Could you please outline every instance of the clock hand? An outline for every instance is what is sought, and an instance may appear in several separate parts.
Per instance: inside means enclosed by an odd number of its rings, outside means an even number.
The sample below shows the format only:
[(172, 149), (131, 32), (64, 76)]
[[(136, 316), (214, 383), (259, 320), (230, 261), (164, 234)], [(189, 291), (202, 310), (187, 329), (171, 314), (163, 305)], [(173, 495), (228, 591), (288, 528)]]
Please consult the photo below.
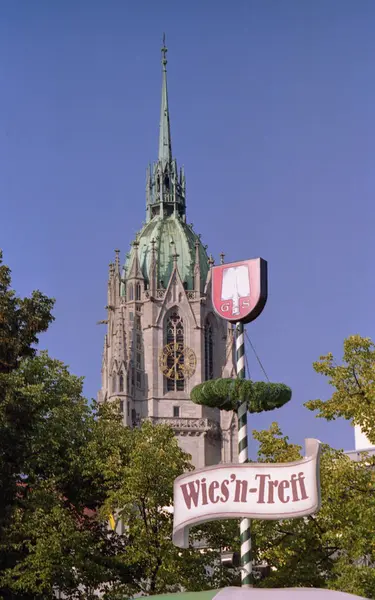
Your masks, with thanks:
[(172, 373), (172, 372), (175, 368), (179, 360), (179, 356), (178, 355), (176, 359), (175, 357), (174, 363), (170, 369), (169, 370), (167, 376), (168, 378)]

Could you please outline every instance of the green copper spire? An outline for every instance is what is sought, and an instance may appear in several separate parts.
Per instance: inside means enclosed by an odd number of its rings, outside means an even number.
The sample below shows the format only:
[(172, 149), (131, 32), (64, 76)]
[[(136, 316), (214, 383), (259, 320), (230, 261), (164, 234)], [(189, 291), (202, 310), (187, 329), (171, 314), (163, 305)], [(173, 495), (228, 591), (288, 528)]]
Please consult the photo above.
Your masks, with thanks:
[(177, 162), (172, 156), (169, 112), (168, 103), (166, 64), (167, 62), (166, 56), (167, 50), (165, 43), (165, 36), (163, 37), (162, 58), (162, 92), (159, 139), (159, 150), (157, 162), (147, 168), (146, 185), (146, 222), (157, 216), (164, 218), (172, 215), (172, 214), (186, 222), (186, 215), (185, 194), (186, 190), (185, 175), (182, 168), (179, 173), (177, 166)]
[(162, 86), (161, 109), (160, 121), (159, 140), (159, 147), (158, 160), (162, 162), (163, 166), (172, 160), (171, 138), (170, 129), (170, 124), (168, 103), (167, 80), (167, 72), (166, 68), (167, 62), (166, 56), (167, 50), (165, 43), (165, 33), (163, 39), (163, 46), (161, 50), (162, 54)]
[[(167, 89), (166, 58), (167, 49), (164, 35), (162, 51), (162, 94), (158, 160), (148, 167), (146, 179), (146, 222), (139, 233), (127, 259), (123, 272), (123, 281), (127, 280), (133, 275), (136, 266), (137, 278), (143, 278), (147, 290), (153, 297), (157, 290), (165, 289), (176, 266), (180, 277), (187, 292), (193, 292), (198, 295), (204, 291), (209, 267), (206, 249), (201, 242), (200, 238), (186, 221), (186, 183), (184, 170), (177, 167), (177, 161), (172, 155)], [(121, 294), (125, 296), (125, 282), (121, 289)]]

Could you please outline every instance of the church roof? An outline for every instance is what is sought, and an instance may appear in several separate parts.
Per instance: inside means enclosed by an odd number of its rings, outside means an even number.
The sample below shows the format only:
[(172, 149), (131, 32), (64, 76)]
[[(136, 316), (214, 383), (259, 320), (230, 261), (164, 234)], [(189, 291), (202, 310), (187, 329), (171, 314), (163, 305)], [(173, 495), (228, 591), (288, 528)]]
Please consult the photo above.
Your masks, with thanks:
[(149, 281), (150, 266), (152, 250), (152, 240), (156, 240), (154, 246), (157, 259), (157, 284), (166, 287), (169, 281), (173, 267), (173, 256), (177, 254), (177, 265), (181, 280), (187, 284), (187, 289), (193, 290), (193, 280), (196, 250), (196, 242), (198, 241), (201, 282), (201, 288), (203, 288), (206, 280), (209, 268), (206, 250), (199, 238), (194, 232), (191, 225), (187, 224), (176, 215), (163, 218), (159, 216), (155, 217), (143, 227), (137, 236), (137, 244), (133, 246), (125, 265), (127, 278), (137, 252), (140, 267), (145, 281)]

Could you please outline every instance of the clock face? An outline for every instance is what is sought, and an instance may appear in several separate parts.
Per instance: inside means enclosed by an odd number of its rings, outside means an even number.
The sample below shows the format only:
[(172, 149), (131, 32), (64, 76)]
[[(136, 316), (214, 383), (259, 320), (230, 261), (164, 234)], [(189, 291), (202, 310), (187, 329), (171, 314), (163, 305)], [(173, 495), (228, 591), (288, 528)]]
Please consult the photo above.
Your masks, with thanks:
[(173, 342), (165, 345), (160, 354), (159, 361), (159, 368), (166, 378), (177, 381), (187, 379), (193, 375), (196, 369), (196, 357), (194, 351), (188, 347), (184, 347), (183, 343), (179, 342)]

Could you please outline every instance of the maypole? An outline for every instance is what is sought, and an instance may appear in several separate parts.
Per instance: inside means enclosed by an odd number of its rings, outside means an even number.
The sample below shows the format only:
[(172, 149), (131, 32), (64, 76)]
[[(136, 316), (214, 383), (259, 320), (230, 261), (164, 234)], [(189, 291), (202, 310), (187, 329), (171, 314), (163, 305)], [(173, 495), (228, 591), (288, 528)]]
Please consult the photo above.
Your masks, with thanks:
[[(240, 523), (240, 541), (241, 567), (241, 581), (243, 587), (252, 587), (252, 559), (251, 536), (251, 521), (247, 518), (243, 518)], [(238, 458), (240, 464), (248, 462), (248, 441), (247, 414), (248, 408), (247, 399), (239, 404), (237, 413), (238, 419)], [(236, 352), (237, 374), (237, 379), (245, 379), (245, 353), (244, 326), (242, 322), (237, 322), (236, 327)]]
[[(220, 265), (212, 268), (212, 302), (215, 312), (223, 319), (235, 325), (235, 337), (232, 348), (236, 350), (237, 377), (211, 379), (194, 386), (191, 392), (191, 400), (197, 404), (226, 411), (235, 411), (238, 419), (238, 463), (213, 465), (179, 476), (174, 483), (174, 512), (173, 541), (176, 547), (189, 548), (189, 528), (209, 520), (231, 518), (240, 520), (241, 585), (246, 588), (253, 587), (254, 572), (251, 533), (251, 519), (268, 519), (299, 518), (315, 513), (320, 507), (319, 465), (320, 441), (312, 439), (306, 440), (306, 458), (289, 464), (261, 463), (248, 462), (248, 445), (247, 414), (273, 410), (282, 407), (291, 399), (292, 391), (286, 384), (246, 380), (245, 365), (244, 325), (259, 317), (267, 300), (267, 262), (259, 258), (240, 262)], [(232, 553), (231, 566), (236, 566)]]
[[(259, 316), (265, 305), (267, 298), (267, 262), (260, 258), (222, 265), (212, 267), (212, 301), (213, 307), (218, 316), (235, 325), (235, 332), (236, 368), (237, 378), (220, 378), (206, 381), (195, 386), (191, 392), (191, 400), (195, 403), (222, 410), (236, 412), (238, 420), (238, 465), (220, 465), (220, 473), (213, 467), (208, 467), (201, 470), (204, 475), (202, 482), (208, 500), (201, 504), (191, 502), (192, 489), (197, 497), (200, 483), (195, 470), (195, 480), (189, 483), (189, 491), (176, 482), (191, 476), (182, 476), (175, 481), (175, 489), (180, 489), (184, 499), (180, 496), (175, 504), (174, 521), (174, 541), (178, 547), (188, 547), (188, 529), (193, 522), (197, 522), (211, 514), (208, 505), (210, 498), (215, 508), (215, 518), (223, 518), (225, 514), (230, 518), (240, 518), (241, 583), (243, 587), (253, 587), (253, 574), (251, 534), (251, 518), (260, 518), (261, 509), (265, 503), (264, 499), (255, 499), (256, 494), (265, 494), (260, 490), (256, 472), (248, 462), (248, 445), (247, 414), (276, 409), (282, 406), (291, 399), (291, 389), (282, 383), (256, 382), (245, 379), (245, 355), (244, 324), (251, 322)], [(252, 484), (235, 473), (254, 470)], [(237, 491), (231, 501), (229, 488), (235, 483)], [(282, 497), (278, 514), (283, 514), (284, 503)], [(214, 496), (217, 489), (222, 490), (222, 496)], [(218, 517), (218, 501), (223, 503)], [(232, 503), (231, 511), (226, 508), (226, 502)], [(224, 478), (221, 484), (217, 479), (221, 476)], [(274, 501), (272, 496), (272, 507), (274, 510)], [(210, 471), (210, 478), (205, 477)], [(181, 508), (183, 501), (186, 508)]]

